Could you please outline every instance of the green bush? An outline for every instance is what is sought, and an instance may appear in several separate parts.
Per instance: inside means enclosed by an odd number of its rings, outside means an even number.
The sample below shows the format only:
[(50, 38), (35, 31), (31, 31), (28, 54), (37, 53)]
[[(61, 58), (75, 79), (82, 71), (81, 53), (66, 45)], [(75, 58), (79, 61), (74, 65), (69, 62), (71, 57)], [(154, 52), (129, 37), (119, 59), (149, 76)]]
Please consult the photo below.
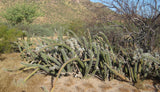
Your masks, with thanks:
[(25, 4), (15, 4), (15, 5), (8, 8), (6, 10), (2, 15), (2, 17), (3, 17), (10, 23), (14, 25), (20, 23), (32, 23), (35, 18), (41, 15), (40, 14), (38, 11), (38, 9), (37, 5), (24, 3)]
[(52, 36), (54, 32), (53, 31), (55, 30), (51, 29), (51, 26), (49, 26), (34, 24), (36, 25), (32, 25), (29, 27), (28, 34), (32, 36), (34, 34), (36, 36)]
[(86, 27), (85, 21), (84, 23), (82, 20), (74, 20), (69, 23), (68, 24), (68, 28), (67, 29), (71, 30), (77, 34), (78, 35), (82, 35), (80, 36), (85, 35)]
[(14, 51), (14, 45), (15, 47), (14, 42), (18, 39), (16, 38), (20, 37), (24, 35), (22, 31), (18, 31), (17, 29), (13, 28), (8, 28), (8, 27), (4, 25), (0, 25), (0, 53), (8, 53)]
[(37, 36), (53, 36), (54, 34), (55, 29), (56, 29), (58, 28), (51, 24), (42, 24), (44, 25), (38, 24), (33, 24), (29, 25), (23, 24), (19, 24), (15, 26), (17, 28), (21, 30), (25, 31), (28, 36), (34, 36), (32, 35)]

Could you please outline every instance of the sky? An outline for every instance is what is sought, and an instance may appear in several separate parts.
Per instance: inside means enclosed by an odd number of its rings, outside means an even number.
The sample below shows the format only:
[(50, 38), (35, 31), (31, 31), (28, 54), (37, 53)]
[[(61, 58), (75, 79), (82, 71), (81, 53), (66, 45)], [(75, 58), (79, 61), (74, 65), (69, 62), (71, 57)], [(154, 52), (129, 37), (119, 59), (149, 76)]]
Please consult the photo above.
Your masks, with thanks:
[[(157, 0), (158, 10), (160, 13), (160, 0)], [(101, 2), (101, 0), (91, 0), (89, 1), (96, 2)], [(154, 3), (154, 0), (145, 0), (145, 2), (152, 2), (153, 1)], [(147, 7), (143, 9), (146, 11), (151, 11), (146, 9), (148, 9), (148, 8)], [(113, 1), (111, 0), (102, 0), (105, 1)], [(111, 9), (114, 10), (116, 9)], [(150, 14), (152, 13), (147, 13)], [(139, 0), (141, 1), (143, 0)], [(134, 0), (132, 0), (132, 1), (133, 1)], [(138, 0), (136, 0), (136, 1), (137, 1)]]
[(95, 2), (99, 2), (101, 0), (91, 0), (89, 1)]
[(91, 0), (89, 1), (96, 2), (101, 1), (99, 0)]
[[(101, 0), (91, 0), (89, 1), (96, 2), (101, 2)], [(157, 0), (157, 1), (160, 6), (160, 0)], [(145, 1), (149, 1), (151, 0), (147, 0)], [(104, 0), (104, 1), (105, 1), (106, 0)]]

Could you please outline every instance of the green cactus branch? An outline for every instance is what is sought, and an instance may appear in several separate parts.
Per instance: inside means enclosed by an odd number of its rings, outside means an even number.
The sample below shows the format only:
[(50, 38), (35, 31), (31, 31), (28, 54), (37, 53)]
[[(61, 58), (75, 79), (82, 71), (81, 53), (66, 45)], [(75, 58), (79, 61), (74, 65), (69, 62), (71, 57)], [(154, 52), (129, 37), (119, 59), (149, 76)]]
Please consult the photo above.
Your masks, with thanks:
[(73, 58), (65, 62), (62, 66), (58, 72), (57, 76), (53, 83), (53, 88), (52, 86), (51, 92), (53, 92), (55, 88), (56, 81), (57, 81), (63, 68), (69, 63), (73, 61), (74, 61), (78, 60), (79, 62), (79, 58), (75, 57), (76, 58)]
[(128, 78), (127, 78), (124, 76), (120, 74), (115, 70), (111, 68), (108, 64), (105, 63), (105, 65), (106, 65), (109, 70), (110, 68), (110, 72), (111, 71), (116, 75), (120, 77), (121, 79), (129, 82)]
[[(83, 62), (91, 61), (91, 59), (84, 59)], [(93, 57), (93, 61), (96, 61), (98, 59), (94, 58)]]
[(6, 69), (6, 71), (11, 72), (13, 72), (25, 69), (25, 66), (22, 66), (22, 67), (15, 69)]
[(36, 64), (27, 64), (22, 62), (21, 64), (25, 65), (23, 66), (32, 67), (38, 67), (48, 73), (50, 73), (51, 70), (47, 68), (45, 68), (47, 67), (42, 65)]
[(30, 78), (38, 71), (41, 69), (38, 68), (34, 70), (24, 81), (25, 82)]

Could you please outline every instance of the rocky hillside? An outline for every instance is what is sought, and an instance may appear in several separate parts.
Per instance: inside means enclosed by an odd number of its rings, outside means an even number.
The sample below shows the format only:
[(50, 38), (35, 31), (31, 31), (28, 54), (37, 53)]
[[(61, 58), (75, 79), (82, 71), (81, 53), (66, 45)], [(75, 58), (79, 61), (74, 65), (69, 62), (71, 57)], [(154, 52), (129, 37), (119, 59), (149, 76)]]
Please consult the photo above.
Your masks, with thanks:
[[(5, 9), (16, 4), (17, 3), (34, 3), (38, 5), (40, 10), (43, 14), (43, 16), (37, 18), (34, 22), (35, 23), (40, 23), (40, 24), (44, 23), (48, 23), (52, 24), (57, 23), (65, 23), (70, 22), (74, 20), (81, 20), (88, 23), (103, 22), (105, 21), (103, 20), (108, 20), (115, 19), (115, 17), (113, 17), (113, 14), (114, 12), (110, 10), (102, 4), (100, 3), (94, 3), (89, 0), (0, 0), (0, 11), (5, 11)], [(3, 18), (0, 19), (3, 20)]]

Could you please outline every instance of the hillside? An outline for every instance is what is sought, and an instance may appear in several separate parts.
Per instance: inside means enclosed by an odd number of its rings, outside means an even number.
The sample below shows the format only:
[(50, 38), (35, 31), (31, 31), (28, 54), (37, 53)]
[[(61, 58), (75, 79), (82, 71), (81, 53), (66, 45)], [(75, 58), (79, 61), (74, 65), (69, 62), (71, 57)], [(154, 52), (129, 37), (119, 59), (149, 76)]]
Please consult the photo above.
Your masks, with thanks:
[[(6, 0), (1, 0), (0, 3), (0, 11), (4, 11), (7, 8), (16, 4), (17, 3), (33, 3), (37, 4), (40, 8), (39, 9), (43, 14), (43, 16), (37, 18), (34, 22), (35, 23), (41, 24), (44, 23), (54, 24), (55, 23), (59, 23), (61, 24), (70, 22), (74, 20), (81, 20), (85, 22), (90, 23), (101, 22), (107, 19), (113, 19), (113, 15), (112, 15), (114, 12), (105, 7), (103, 4), (90, 2), (89, 0)], [(3, 20), (2, 17), (1, 20)]]

